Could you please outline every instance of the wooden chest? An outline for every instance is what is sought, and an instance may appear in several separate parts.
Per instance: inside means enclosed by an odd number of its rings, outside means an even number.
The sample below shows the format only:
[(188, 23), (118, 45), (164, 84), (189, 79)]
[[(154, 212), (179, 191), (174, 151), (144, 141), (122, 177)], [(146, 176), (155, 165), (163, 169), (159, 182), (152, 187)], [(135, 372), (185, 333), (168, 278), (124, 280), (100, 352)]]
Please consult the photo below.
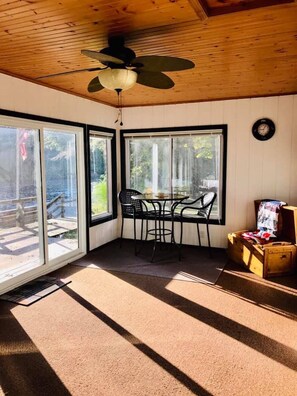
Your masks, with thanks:
[(228, 255), (231, 260), (235, 262), (243, 265), (251, 271), (261, 277), (266, 278), (290, 274), (296, 272), (297, 256), (296, 232), (297, 226), (297, 207), (286, 206), (282, 208), (282, 233), (277, 241), (263, 245), (255, 244), (245, 239), (240, 235), (247, 230), (238, 231), (228, 234)]

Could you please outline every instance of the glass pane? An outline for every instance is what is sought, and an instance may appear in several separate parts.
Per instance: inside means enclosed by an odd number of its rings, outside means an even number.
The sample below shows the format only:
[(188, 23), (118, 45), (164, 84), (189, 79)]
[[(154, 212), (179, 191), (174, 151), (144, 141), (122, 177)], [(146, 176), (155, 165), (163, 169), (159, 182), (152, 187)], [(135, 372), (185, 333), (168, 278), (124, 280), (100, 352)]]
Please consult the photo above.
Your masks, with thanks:
[(0, 126), (0, 156), (1, 160), (0, 167), (0, 247), (0, 282), (40, 265), (44, 264), (44, 258), (42, 222), (40, 172), (40, 158), (39, 131), (31, 129), (23, 129), (4, 126)]
[(77, 159), (76, 150), (76, 134), (57, 131), (45, 130), (44, 135), (44, 150), (45, 160), (46, 182), (47, 222), (48, 252), (50, 260), (61, 256), (78, 248), (78, 239), (77, 186), (77, 168), (76, 163)]
[(170, 192), (171, 186), (170, 163), (170, 154), (171, 150), (170, 143), (170, 138), (165, 138), (149, 138), (133, 139), (129, 140), (130, 168), (130, 187), (142, 192), (150, 193), (151, 192)]
[[(205, 192), (212, 191), (219, 193), (221, 178), (221, 150), (220, 145), (221, 139), (221, 135), (203, 135), (197, 136), (178, 137), (173, 139), (173, 190), (176, 192), (183, 192), (195, 199)], [(213, 212), (217, 209), (216, 207), (218, 200), (216, 201)]]
[(109, 212), (109, 193), (108, 188), (109, 184), (108, 175), (108, 154), (111, 151), (107, 149), (110, 144), (110, 140), (102, 137), (96, 136), (90, 136), (90, 167), (91, 189), (91, 205), (92, 219), (93, 219)]

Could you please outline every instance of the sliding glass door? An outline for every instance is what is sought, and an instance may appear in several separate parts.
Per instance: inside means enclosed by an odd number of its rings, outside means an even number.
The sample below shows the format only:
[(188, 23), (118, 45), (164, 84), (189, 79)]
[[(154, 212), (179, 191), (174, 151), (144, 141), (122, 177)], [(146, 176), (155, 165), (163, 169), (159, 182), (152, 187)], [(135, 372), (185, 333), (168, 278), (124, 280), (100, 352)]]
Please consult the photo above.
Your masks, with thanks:
[(0, 281), (10, 279), (13, 275), (44, 264), (43, 221), (41, 186), (40, 147), (39, 139), (40, 131), (36, 129), (21, 128), (2, 125), (0, 129), (0, 186), (0, 254), (1, 258), (0, 265)]
[(77, 200), (78, 196), (77, 173), (77, 152), (76, 135), (75, 133), (59, 131), (51, 129), (44, 129), (44, 152), (45, 168), (46, 190), (46, 207), (47, 215), (46, 230), (49, 261), (56, 259), (70, 252), (79, 248), (78, 231), (78, 204)]
[(86, 250), (85, 223), (84, 180), (83, 176), (84, 172), (83, 143), (83, 130), (77, 127), (49, 124), (32, 121), (0, 117), (0, 244), (0, 292), (7, 282), (19, 282), (28, 277), (48, 272), (81, 255)]

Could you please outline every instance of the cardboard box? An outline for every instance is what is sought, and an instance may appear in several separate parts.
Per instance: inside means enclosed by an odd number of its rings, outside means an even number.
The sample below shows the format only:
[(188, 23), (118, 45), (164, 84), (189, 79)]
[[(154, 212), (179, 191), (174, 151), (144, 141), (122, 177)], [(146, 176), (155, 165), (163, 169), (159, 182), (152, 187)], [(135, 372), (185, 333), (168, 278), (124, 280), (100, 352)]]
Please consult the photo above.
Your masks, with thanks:
[(297, 243), (296, 239), (297, 221), (297, 207), (289, 206), (282, 207), (282, 227), (281, 234), (277, 241), (262, 245), (254, 243), (242, 237), (242, 235), (246, 230), (239, 231), (228, 234), (228, 255), (231, 260), (244, 266), (254, 273), (263, 278), (291, 274), (296, 272), (297, 256)]

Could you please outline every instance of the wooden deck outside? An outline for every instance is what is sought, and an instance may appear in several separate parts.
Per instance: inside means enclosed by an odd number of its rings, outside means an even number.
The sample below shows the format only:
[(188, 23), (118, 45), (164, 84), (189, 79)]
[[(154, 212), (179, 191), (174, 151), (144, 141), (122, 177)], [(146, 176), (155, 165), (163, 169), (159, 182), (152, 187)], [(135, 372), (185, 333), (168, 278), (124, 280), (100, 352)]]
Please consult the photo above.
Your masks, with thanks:
[[(41, 247), (39, 243), (38, 228), (38, 222), (33, 222), (22, 227), (18, 226), (0, 229), (0, 283), (2, 277), (8, 276), (9, 272), (27, 264), (37, 265), (39, 262), (40, 253), (39, 252)], [(47, 234), (48, 238), (49, 254), (51, 258), (59, 256), (77, 248), (78, 243), (77, 238), (72, 236), (70, 231), (75, 231), (77, 228), (77, 222), (72, 220), (62, 219), (50, 219), (47, 223), (48, 230)]]

